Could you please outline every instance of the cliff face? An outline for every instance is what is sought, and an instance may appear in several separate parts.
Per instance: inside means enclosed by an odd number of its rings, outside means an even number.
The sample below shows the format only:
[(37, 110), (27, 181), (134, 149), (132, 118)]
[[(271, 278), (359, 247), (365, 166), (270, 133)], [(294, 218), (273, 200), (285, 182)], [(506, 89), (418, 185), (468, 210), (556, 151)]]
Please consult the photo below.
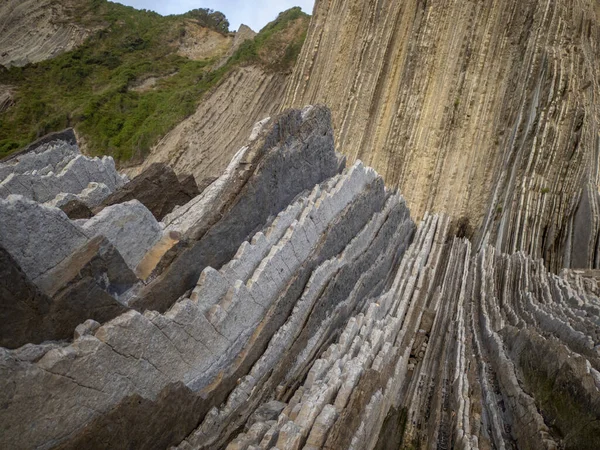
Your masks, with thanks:
[(132, 175), (139, 174), (153, 163), (160, 162), (171, 165), (178, 173), (194, 175), (199, 183), (208, 178), (218, 177), (225, 168), (238, 148), (243, 145), (247, 137), (251, 133), (255, 123), (281, 110), (284, 95), (295, 59), (294, 53), (300, 50), (310, 18), (297, 9), (293, 9), (280, 15), (278, 19), (268, 25), (257, 35), (245, 26), (241, 27), (229, 53), (225, 56), (219, 66), (223, 65), (228, 59), (241, 61), (240, 66), (235, 68), (213, 89), (205, 95), (195, 113), (183, 121), (158, 142), (150, 154), (140, 166), (125, 170)]
[(447, 212), (475, 231), (480, 245), (491, 244), (508, 253), (523, 249), (535, 257), (544, 257), (549, 267), (599, 267), (596, 255), (598, 220), (598, 109), (600, 49), (600, 9), (594, 1), (573, 0), (568, 2), (499, 0), (491, 2), (452, 1), (435, 2), (407, 1), (318, 0), (306, 42), (286, 94), (285, 106), (322, 103), (332, 107), (337, 149), (378, 169), (389, 185), (400, 186), (417, 221), (426, 210)]
[(6, 67), (13, 66), (20, 66), (45, 60), (72, 49), (82, 44), (87, 37), (91, 34), (92, 30), (76, 23), (73, 16), (74, 9), (79, 2), (71, 0), (24, 0), (5, 0), (0, 6), (0, 64)]

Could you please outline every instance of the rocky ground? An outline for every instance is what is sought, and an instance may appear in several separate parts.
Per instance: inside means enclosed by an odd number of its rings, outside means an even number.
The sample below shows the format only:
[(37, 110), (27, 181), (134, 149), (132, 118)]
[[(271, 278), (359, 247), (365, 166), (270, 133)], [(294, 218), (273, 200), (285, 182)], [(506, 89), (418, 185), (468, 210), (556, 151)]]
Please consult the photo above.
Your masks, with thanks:
[[(402, 195), (386, 187), (381, 176), (359, 161), (349, 166), (335, 150), (330, 112), (325, 107), (305, 107), (259, 123), (216, 180), (199, 187), (162, 166), (154, 166), (130, 182), (117, 172), (110, 159), (86, 159), (66, 137), (44, 142), (1, 165), (0, 290), (3, 299), (0, 314), (0, 448), (42, 448), (321, 449), (451, 448), (594, 449), (600, 447), (600, 307), (598, 280), (591, 271), (563, 271), (560, 276), (548, 272), (543, 263), (520, 252), (508, 255), (486, 245), (479, 248), (456, 232), (451, 216), (426, 214), (417, 226)], [(72, 220), (58, 206), (64, 197), (88, 206), (89, 218)], [(101, 186), (102, 199), (90, 194), (90, 184)]]

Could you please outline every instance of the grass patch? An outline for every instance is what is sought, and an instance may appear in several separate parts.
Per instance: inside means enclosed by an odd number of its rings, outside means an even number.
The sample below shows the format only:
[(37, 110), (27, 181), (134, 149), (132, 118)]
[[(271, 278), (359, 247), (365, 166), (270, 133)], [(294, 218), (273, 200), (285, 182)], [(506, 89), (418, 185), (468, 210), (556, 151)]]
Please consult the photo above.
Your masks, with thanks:
[[(230, 64), (246, 65), (251, 64), (259, 64), (268, 69), (282, 72), (292, 70), (305, 40), (308, 27), (309, 16), (303, 12), (300, 7), (295, 7), (279, 14), (277, 19), (265, 26), (253, 40), (249, 40), (243, 43), (231, 59)], [(289, 38), (285, 32), (297, 22), (301, 22), (301, 31)], [(274, 59), (271, 55), (277, 55)]]
[[(215, 60), (194, 61), (176, 54), (186, 21), (192, 20), (226, 34), (229, 24), (221, 13), (204, 10), (195, 10), (181, 16), (162, 16), (149, 11), (142, 11), (103, 0), (88, 0), (73, 13), (79, 22), (89, 27), (102, 28), (77, 49), (40, 63), (6, 69), (0, 66), (0, 84), (14, 86), (16, 104), (0, 115), (0, 158), (18, 150), (37, 138), (51, 132), (74, 126), (85, 140), (90, 153), (97, 155), (111, 154), (118, 162), (139, 162), (145, 158), (154, 144), (171, 129), (195, 111), (204, 94), (218, 83), (236, 66), (253, 63), (268, 66), (258, 55), (266, 48), (299, 17), (306, 17), (298, 7), (281, 14), (277, 20), (263, 29), (253, 41), (247, 41), (221, 69), (213, 70)], [(307, 18), (304, 32), (292, 38), (280, 65), (269, 65), (274, 71), (292, 68), (303, 42), (308, 24)], [(137, 82), (155, 76), (159, 80), (154, 88), (145, 92), (131, 90)]]
[(572, 373), (564, 373), (551, 377), (535, 363), (535, 355), (523, 353), (520, 360), (526, 388), (532, 392), (538, 407), (551, 431), (561, 442), (562, 448), (569, 450), (596, 450), (600, 448), (600, 421), (589, 406), (584, 404), (587, 397), (584, 392), (580, 392), (576, 385), (571, 381), (577, 377)]

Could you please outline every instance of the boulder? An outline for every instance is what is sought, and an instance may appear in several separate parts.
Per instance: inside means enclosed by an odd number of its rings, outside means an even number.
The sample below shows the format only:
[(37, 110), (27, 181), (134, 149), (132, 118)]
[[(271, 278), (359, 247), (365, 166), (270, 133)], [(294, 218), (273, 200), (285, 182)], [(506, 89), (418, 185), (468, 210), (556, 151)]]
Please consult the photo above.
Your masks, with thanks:
[(71, 222), (65, 213), (56, 208), (45, 206), (17, 195), (12, 195), (5, 199), (0, 199), (0, 246), (4, 247), (12, 256), (31, 280), (35, 283), (38, 277), (55, 267), (76, 250), (89, 240), (85, 230)]
[(102, 202), (96, 213), (108, 206), (126, 202), (135, 199), (147, 207), (159, 222), (177, 206), (184, 205), (196, 196), (199, 192), (193, 177), (189, 176), (180, 183), (175, 172), (168, 166), (161, 163), (155, 163), (144, 172), (116, 191)]
[(77, 141), (75, 133), (71, 127), (62, 131), (49, 133), (30, 144), (20, 151), (14, 153), (0, 160), (0, 163), (12, 163), (21, 159), (24, 155), (40, 153), (44, 152), (49, 146), (66, 144), (71, 147), (77, 145)]
[(136, 199), (131, 201), (107, 207), (85, 223), (81, 228), (91, 237), (102, 235), (107, 237), (120, 253), (131, 270), (135, 270), (147, 252), (161, 240), (163, 233), (160, 225), (150, 211)]

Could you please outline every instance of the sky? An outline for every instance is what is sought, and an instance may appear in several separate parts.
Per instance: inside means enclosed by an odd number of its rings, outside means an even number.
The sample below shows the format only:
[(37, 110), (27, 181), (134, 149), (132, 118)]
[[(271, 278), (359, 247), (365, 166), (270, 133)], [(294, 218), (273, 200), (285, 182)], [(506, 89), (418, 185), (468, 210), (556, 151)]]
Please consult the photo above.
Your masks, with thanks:
[(118, 0), (119, 3), (141, 9), (151, 10), (163, 15), (184, 13), (197, 8), (208, 8), (219, 11), (225, 14), (230, 23), (230, 30), (236, 31), (242, 23), (247, 25), (257, 32), (268, 23), (276, 18), (279, 13), (295, 6), (300, 6), (307, 13), (311, 15), (315, 0), (173, 0), (169, 1), (163, 0)]

